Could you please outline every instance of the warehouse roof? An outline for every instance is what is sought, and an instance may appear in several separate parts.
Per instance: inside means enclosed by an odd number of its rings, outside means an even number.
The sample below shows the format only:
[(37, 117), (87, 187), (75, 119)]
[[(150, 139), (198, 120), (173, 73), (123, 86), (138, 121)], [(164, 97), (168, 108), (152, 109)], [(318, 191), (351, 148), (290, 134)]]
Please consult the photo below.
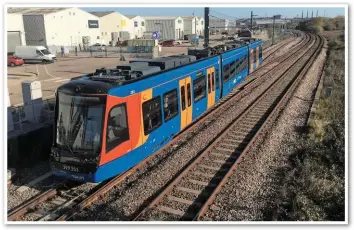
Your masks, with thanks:
[(174, 20), (180, 17), (176, 16), (144, 16), (142, 17), (146, 20)]
[(37, 7), (29, 7), (31, 8), (25, 7), (27, 8), (21, 7), (11, 7), (7, 9), (8, 14), (9, 13), (16, 13), (28, 15), (37, 15), (54, 13), (60, 11), (67, 9), (70, 9), (68, 8), (62, 8), (44, 7), (39, 8)]
[(139, 15), (123, 15), (126, 17), (130, 19), (137, 17)]
[(196, 16), (182, 16), (183, 19), (192, 19), (196, 17), (199, 18)]
[(88, 12), (98, 17), (102, 17), (115, 12), (116, 11), (102, 11), (98, 12)]

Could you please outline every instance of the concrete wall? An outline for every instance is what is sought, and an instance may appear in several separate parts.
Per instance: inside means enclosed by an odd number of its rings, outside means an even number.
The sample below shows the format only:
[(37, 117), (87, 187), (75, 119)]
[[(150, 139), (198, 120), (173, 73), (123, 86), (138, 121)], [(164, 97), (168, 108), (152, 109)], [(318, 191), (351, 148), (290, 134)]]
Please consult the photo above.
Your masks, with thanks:
[(44, 21), (46, 33), (47, 43), (48, 47), (53, 45), (58, 46), (78, 46), (79, 44), (83, 45), (82, 37), (86, 36), (90, 38), (90, 44), (93, 44), (97, 42), (101, 42), (101, 37), (100, 28), (89, 28), (88, 21), (91, 20), (95, 20), (99, 21), (99, 18), (89, 13), (78, 8), (71, 8), (54, 13), (48, 14), (44, 16)]
[(26, 45), (25, 34), (23, 20), (23, 18), (21, 14), (7, 14), (7, 31), (19, 31), (20, 33), (21, 41), (22, 45)]

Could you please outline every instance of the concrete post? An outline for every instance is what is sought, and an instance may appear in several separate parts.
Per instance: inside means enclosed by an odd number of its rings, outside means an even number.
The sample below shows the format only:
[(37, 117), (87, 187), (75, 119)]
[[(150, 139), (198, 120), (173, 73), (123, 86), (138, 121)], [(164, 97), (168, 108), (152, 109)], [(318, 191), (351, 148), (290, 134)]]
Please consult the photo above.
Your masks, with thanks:
[(14, 127), (12, 114), (11, 105), (9, 93), (8, 94), (7, 110), (7, 120), (8, 132), (14, 130)]
[(43, 108), (41, 85), (40, 81), (23, 81), (22, 84), (22, 91), (24, 107), (26, 119), (29, 121), (36, 122), (36, 123), (40, 122), (40, 118)]

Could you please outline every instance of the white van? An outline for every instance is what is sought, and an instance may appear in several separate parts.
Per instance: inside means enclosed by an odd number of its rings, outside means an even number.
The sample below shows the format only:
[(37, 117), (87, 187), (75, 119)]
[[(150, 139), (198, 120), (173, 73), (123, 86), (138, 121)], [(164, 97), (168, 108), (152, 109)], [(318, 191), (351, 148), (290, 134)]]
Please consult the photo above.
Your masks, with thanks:
[(26, 62), (24, 63), (50, 63), (55, 61), (56, 60), (56, 56), (50, 53), (45, 47), (41, 46), (16, 46), (15, 55), (21, 58)]

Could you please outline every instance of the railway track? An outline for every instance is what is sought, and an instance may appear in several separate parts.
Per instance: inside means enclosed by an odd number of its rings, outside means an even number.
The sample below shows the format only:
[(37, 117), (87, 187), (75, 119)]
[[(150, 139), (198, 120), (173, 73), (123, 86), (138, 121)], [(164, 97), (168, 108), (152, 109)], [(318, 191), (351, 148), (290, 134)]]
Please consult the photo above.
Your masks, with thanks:
[(264, 54), (263, 62), (267, 60), (268, 61), (270, 62), (272, 57), (273, 56), (281, 49), (283, 48), (291, 42), (295, 40), (297, 38), (301, 36), (301, 34), (300, 33), (296, 33), (293, 35), (295, 36), (288, 39), (286, 39), (281, 42), (280, 43), (276, 48), (271, 50)]
[(285, 107), (286, 103), (309, 68), (321, 49), (323, 44), (323, 39), (319, 37), (313, 37), (315, 43), (304, 56), (303, 56), (276, 81), (249, 106), (244, 113), (240, 116), (229, 126), (187, 167), (133, 220), (201, 220), (218, 193), (226, 182), (257, 137), (265, 128), (268, 123)]
[[(139, 169), (146, 163), (158, 155), (163, 149), (127, 172), (105, 183), (95, 187), (88, 192), (83, 193), (69, 199), (64, 200), (54, 196), (58, 194), (56, 189), (50, 192), (50, 195), (43, 194), (42, 196), (39, 196), (26, 203), (30, 204), (24, 204), (23, 210), (16, 214), (12, 211), (12, 215), (8, 215), (8, 220), (23, 219), (24, 214), (25, 215), (36, 213), (36, 220), (61, 220), (61, 221), (70, 219), (75, 213), (89, 206), (93, 202), (101, 197), (113, 187), (118, 185), (122, 181), (128, 177), (132, 173)], [(201, 123), (200, 121), (207, 121), (206, 123), (210, 122), (210, 117), (222, 107), (223, 108), (228, 107), (226, 102), (233, 98), (237, 97), (242, 98), (246, 93), (250, 93), (257, 83), (258, 79), (254, 80), (243, 85), (241, 91), (236, 92), (224, 99), (210, 111), (184, 131), (181, 133), (187, 133), (194, 129), (197, 124)], [(48, 212), (48, 210), (43, 211), (37, 207), (40, 203), (47, 200), (49, 201), (58, 199), (57, 200), (61, 200), (61, 204), (51, 208)], [(175, 138), (166, 148), (173, 145), (179, 138)], [(286, 55), (282, 55), (281, 57), (286, 57)], [(278, 66), (283, 62), (279, 62)], [(59, 201), (55, 203), (60, 203)]]

